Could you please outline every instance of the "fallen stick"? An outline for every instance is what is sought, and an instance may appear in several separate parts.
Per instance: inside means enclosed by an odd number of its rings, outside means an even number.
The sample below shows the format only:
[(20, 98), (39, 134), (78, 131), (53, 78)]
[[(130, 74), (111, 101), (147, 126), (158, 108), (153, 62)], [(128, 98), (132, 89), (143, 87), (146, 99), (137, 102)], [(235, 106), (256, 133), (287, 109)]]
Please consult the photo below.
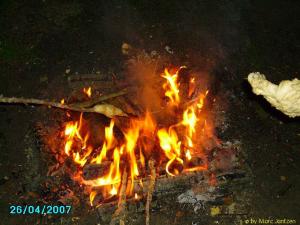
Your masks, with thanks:
[(126, 191), (128, 174), (127, 173), (126, 169), (125, 167), (122, 177), (120, 192), (118, 203), (118, 206), (116, 210), (112, 216), (112, 218), (110, 222), (110, 225), (115, 225), (118, 220), (119, 220), (120, 225), (124, 225), (125, 212), (126, 200)]
[(150, 177), (149, 187), (147, 195), (146, 208), (145, 206), (146, 214), (146, 225), (149, 225), (150, 223), (150, 207), (152, 199), (152, 196), (154, 191), (156, 176), (156, 170), (154, 164), (154, 160), (150, 159), (148, 164), (150, 169), (151, 176)]
[(44, 100), (30, 98), (26, 98), (6, 97), (0, 96), (0, 103), (15, 104), (36, 105), (44, 105), (49, 107), (53, 107), (63, 109), (74, 111), (85, 112), (90, 112), (102, 114), (110, 118), (114, 116), (127, 116), (127, 114), (125, 113), (120, 109), (112, 105), (108, 104), (99, 104), (89, 108), (74, 106), (66, 104)]

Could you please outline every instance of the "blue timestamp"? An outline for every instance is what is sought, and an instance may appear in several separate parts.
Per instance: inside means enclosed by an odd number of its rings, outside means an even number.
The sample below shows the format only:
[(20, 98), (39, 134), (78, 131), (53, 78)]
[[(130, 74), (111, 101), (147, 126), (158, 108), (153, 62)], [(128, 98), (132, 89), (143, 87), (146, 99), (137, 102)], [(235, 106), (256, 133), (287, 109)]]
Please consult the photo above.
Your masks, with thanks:
[(68, 205), (11, 205), (9, 208), (9, 213), (12, 215), (39, 215), (47, 215), (52, 214), (59, 215), (68, 214), (71, 212), (72, 206)]

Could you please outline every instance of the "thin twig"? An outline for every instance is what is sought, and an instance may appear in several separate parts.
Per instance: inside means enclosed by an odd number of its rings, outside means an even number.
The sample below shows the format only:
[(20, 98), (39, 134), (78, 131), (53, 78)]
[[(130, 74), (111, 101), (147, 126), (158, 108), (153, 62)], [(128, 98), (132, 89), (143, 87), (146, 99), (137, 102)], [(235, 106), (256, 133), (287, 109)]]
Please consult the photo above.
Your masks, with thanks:
[[(45, 105), (50, 107), (54, 107), (64, 109), (68, 109), (72, 110), (72, 107), (68, 105), (59, 103), (57, 102), (53, 102), (45, 100), (36, 99), (30, 98), (24, 98), (10, 97), (6, 97), (0, 96), (0, 103), (17, 104), (34, 105)], [(75, 109), (74, 111), (76, 111)]]
[(152, 159), (150, 159), (148, 163), (150, 170), (151, 177), (150, 178), (149, 187), (147, 195), (146, 209), (146, 225), (149, 225), (150, 223), (150, 207), (152, 199), (152, 197), (155, 185), (156, 177), (156, 170), (154, 164), (154, 160)]
[(85, 112), (90, 112), (102, 114), (108, 117), (111, 117), (116, 115), (119, 116), (128, 116), (122, 110), (112, 105), (107, 104), (103, 104), (97, 105), (94, 107), (88, 108), (77, 106), (70, 105), (66, 104), (44, 100), (30, 98), (26, 98), (6, 97), (0, 96), (0, 103), (15, 104), (36, 105), (44, 105), (49, 107), (53, 107), (63, 109), (74, 111)]
[(121, 186), (118, 203), (118, 207), (112, 216), (112, 218), (110, 224), (111, 225), (115, 225), (118, 220), (120, 224), (124, 225), (125, 212), (126, 200), (126, 191), (128, 175), (125, 167), (122, 177)]

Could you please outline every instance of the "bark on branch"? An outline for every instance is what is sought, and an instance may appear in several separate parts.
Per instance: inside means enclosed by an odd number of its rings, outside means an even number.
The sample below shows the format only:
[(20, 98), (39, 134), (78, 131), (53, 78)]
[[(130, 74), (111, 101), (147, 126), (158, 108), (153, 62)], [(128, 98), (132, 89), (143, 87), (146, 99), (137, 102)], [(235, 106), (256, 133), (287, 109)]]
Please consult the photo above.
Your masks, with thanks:
[(150, 171), (151, 175), (150, 179), (148, 192), (147, 194), (146, 211), (146, 225), (149, 225), (150, 223), (150, 208), (152, 200), (152, 197), (154, 190), (156, 178), (156, 170), (154, 164), (154, 160), (150, 159), (148, 164), (149, 166)]
[(118, 220), (120, 224), (123, 225), (125, 224), (124, 219), (125, 221), (125, 216), (126, 198), (126, 191), (128, 174), (125, 167), (122, 177), (121, 186), (120, 191), (118, 203), (118, 207), (116, 211), (114, 213), (111, 220), (110, 225), (115, 225)]
[[(5, 97), (1, 96), (0, 97), (0, 103), (13, 104), (38, 105), (43, 105), (45, 106), (58, 108), (67, 110), (83, 112), (90, 112), (102, 114), (110, 118), (114, 116), (127, 116), (127, 114), (125, 113), (120, 109), (119, 108), (109, 104), (95, 104), (97, 103), (117, 96), (125, 94), (123, 90), (123, 92), (111, 94), (107, 96), (101, 96), (101, 99), (94, 100), (93, 102), (88, 102), (88, 103), (84, 105), (76, 104), (64, 104), (56, 102), (45, 100), (30, 98)], [(90, 107), (88, 106), (93, 106), (94, 107)]]

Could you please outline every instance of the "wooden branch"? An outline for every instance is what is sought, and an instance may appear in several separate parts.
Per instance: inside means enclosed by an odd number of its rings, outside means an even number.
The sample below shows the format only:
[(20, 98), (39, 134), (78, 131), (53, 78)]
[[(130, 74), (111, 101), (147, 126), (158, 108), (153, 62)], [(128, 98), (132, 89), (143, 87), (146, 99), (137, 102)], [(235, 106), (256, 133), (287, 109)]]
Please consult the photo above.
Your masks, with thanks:
[(117, 209), (112, 216), (112, 218), (110, 224), (111, 225), (115, 225), (118, 220), (119, 220), (120, 224), (124, 224), (122, 225), (126, 224), (124, 223), (125, 213), (124, 214), (126, 203), (126, 191), (128, 174), (126, 169), (125, 167), (122, 177), (121, 186), (120, 191), (118, 203), (118, 207)]
[(66, 104), (44, 100), (30, 98), (26, 98), (6, 97), (0, 96), (0, 103), (15, 104), (36, 105), (44, 105), (49, 107), (53, 107), (63, 109), (74, 111), (85, 112), (90, 112), (102, 114), (110, 118), (114, 116), (127, 116), (127, 114), (125, 113), (120, 109), (112, 105), (108, 104), (100, 104), (96, 105), (93, 107), (89, 108), (74, 106)]
[(149, 187), (147, 195), (146, 208), (145, 206), (146, 214), (146, 225), (149, 225), (150, 223), (150, 207), (152, 199), (152, 196), (154, 191), (156, 176), (156, 170), (154, 164), (154, 160), (152, 159), (150, 159), (148, 164), (150, 169), (151, 176), (150, 177)]

